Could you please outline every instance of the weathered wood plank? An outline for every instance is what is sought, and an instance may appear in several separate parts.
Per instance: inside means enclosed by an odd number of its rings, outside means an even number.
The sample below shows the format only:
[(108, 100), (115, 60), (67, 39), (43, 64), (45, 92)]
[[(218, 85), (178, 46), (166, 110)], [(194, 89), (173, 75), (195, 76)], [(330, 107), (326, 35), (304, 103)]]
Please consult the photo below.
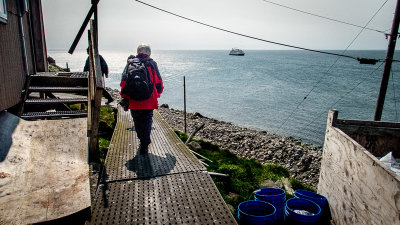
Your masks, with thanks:
[(25, 121), (8, 113), (2, 112), (0, 116), (0, 216), (1, 224), (26, 224), (57, 219), (78, 212), (91, 206), (87, 156), (86, 119), (51, 120), (35, 121)]
[(400, 158), (400, 123), (390, 122), (367, 121), (345, 120), (338, 119), (336, 127), (344, 132), (354, 140), (361, 145), (376, 157), (384, 157), (387, 153), (392, 152), (394, 157)]
[(44, 72), (48, 71), (47, 56), (47, 52), (44, 34), (44, 28), (43, 23), (42, 10), (41, 1), (37, 0), (33, 0), (29, 2), (30, 4), (31, 9), (32, 29), (32, 35), (35, 60), (36, 65), (36, 70), (39, 72)]
[(7, 24), (0, 23), (0, 56), (0, 75), (1, 79), (0, 96), (0, 111), (7, 109), (19, 103), (21, 94), (25, 80), (25, 76), (23, 66), (21, 46), (19, 36), (19, 31), (16, 1), (7, 0), (8, 22)]
[(325, 139), (318, 192), (327, 197), (330, 206), (333, 219), (337, 225), (365, 225), (380, 224), (387, 225), (400, 224), (400, 177), (386, 167), (374, 156), (345, 133), (331, 124), (336, 124), (335, 117), (335, 112), (331, 111), (329, 116), (328, 121)]

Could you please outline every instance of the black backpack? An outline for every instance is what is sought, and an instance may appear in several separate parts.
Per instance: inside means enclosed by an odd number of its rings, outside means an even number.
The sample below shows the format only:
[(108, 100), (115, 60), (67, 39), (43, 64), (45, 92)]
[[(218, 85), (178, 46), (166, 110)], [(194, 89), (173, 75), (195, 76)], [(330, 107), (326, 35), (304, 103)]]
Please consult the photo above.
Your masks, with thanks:
[(130, 97), (130, 98), (134, 100), (141, 101), (149, 99), (152, 95), (153, 91), (153, 83), (150, 77), (150, 75), (145, 63), (138, 58), (133, 58), (128, 64), (126, 68), (126, 83), (125, 87), (121, 91), (121, 93), (126, 95)]

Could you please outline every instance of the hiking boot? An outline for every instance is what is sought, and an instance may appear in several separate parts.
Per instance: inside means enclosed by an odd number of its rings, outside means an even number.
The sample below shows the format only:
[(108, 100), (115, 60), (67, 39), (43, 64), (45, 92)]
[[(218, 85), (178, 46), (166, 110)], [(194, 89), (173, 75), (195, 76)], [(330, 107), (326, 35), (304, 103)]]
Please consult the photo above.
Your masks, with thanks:
[(144, 145), (140, 144), (139, 147), (140, 154), (143, 155), (148, 153), (148, 145)]

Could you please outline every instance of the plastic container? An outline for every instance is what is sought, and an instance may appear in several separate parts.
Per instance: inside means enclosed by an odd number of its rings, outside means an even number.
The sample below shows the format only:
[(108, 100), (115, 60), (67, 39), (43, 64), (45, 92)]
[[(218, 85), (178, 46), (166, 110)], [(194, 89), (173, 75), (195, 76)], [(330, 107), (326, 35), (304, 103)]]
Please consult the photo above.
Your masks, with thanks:
[(302, 198), (313, 201), (314, 202), (319, 205), (322, 211), (320, 221), (327, 224), (331, 217), (327, 199), (326, 197), (317, 193), (311, 191), (303, 190), (296, 190), (295, 193), (295, 198)]
[(263, 201), (268, 202), (274, 205), (276, 209), (276, 216), (277, 222), (278, 222), (282, 223), (284, 218), (284, 211), (286, 199), (285, 190), (277, 188), (262, 188), (253, 192), (255, 196), (255, 200)]
[(312, 201), (319, 205), (321, 208), (322, 209), (324, 208), (327, 202), (327, 198), (324, 196), (314, 192), (305, 190), (296, 190), (294, 196), (298, 198), (304, 198)]
[(267, 202), (251, 200), (243, 202), (238, 205), (238, 218), (241, 224), (257, 225), (266, 224), (276, 224), (276, 217), (275, 213), (276, 211), (275, 207), (271, 204)]
[(312, 201), (302, 198), (291, 198), (293, 199), (289, 199), (286, 203), (285, 210), (285, 224), (290, 225), (313, 225), (320, 224), (321, 213), (321, 209), (319, 205)]

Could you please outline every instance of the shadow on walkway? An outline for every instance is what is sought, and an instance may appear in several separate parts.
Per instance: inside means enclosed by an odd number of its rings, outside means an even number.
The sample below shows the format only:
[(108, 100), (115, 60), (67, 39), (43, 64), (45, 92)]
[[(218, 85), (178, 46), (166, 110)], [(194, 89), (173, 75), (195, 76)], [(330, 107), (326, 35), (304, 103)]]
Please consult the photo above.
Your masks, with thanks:
[(128, 170), (135, 172), (138, 178), (153, 178), (160, 175), (165, 175), (169, 173), (174, 169), (176, 162), (176, 157), (168, 153), (165, 154), (165, 157), (161, 157), (157, 155), (150, 153), (142, 155), (138, 154), (132, 159), (127, 161), (125, 165)]

